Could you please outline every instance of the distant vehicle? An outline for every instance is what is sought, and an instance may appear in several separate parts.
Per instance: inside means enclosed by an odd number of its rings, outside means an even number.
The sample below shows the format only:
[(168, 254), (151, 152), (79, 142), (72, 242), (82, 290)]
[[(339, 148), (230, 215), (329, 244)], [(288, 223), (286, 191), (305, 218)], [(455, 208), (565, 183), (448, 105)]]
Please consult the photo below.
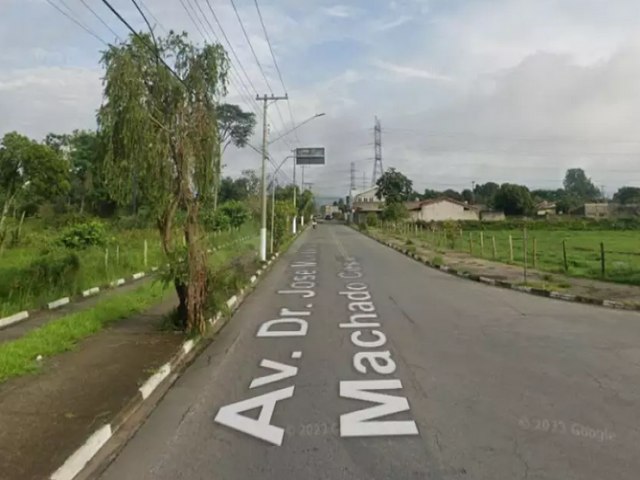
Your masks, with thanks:
[(332, 220), (332, 216), (328, 214), (326, 215), (325, 215), (324, 219), (327, 220)]

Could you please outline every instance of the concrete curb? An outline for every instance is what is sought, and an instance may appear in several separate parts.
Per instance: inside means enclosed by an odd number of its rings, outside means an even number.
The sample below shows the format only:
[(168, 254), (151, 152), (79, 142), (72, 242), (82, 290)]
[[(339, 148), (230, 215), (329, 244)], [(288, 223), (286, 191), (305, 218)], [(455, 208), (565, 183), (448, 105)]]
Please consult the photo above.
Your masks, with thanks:
[[(109, 455), (107, 460), (111, 460), (126, 443), (144, 421), (145, 417), (134, 427), (126, 424), (143, 406), (151, 409), (157, 405), (163, 396), (184, 370), (210, 342), (217, 333), (227, 324), (231, 317), (257, 284), (257, 277), (262, 273), (266, 272), (267, 266), (263, 265), (250, 280), (247, 286), (240, 289), (238, 293), (227, 300), (226, 305), (229, 310), (228, 315), (218, 311), (209, 321), (210, 327), (205, 336), (199, 336), (185, 341), (169, 361), (163, 365), (140, 386), (138, 393), (114, 418), (109, 424), (104, 425), (94, 432), (49, 478), (53, 480), (72, 480), (81, 473), (93, 458), (97, 455), (107, 442), (127, 426), (130, 435), (122, 440)], [(269, 265), (279, 256), (277, 252), (269, 260)], [(99, 470), (102, 465), (95, 465), (94, 470)], [(105, 460), (104, 467), (108, 464)]]
[(377, 238), (367, 233), (358, 232), (421, 263), (427, 266), (458, 277), (493, 286), (505, 288), (533, 295), (555, 299), (570, 302), (599, 306), (612, 309), (632, 311), (640, 311), (640, 305), (628, 305), (618, 301), (610, 300), (604, 300), (592, 297), (572, 294), (550, 290), (514, 284), (510, 282), (491, 278), (456, 270), (455, 268), (445, 265), (437, 264), (425, 258), (391, 243)]
[[(104, 285), (92, 287), (81, 292), (80, 294), (61, 298), (47, 303), (44, 307), (18, 312), (2, 318), (0, 318), (0, 329), (5, 328), (19, 322), (25, 321), (34, 315), (42, 311), (51, 310), (56, 309), (74, 302), (88, 297), (97, 295), (108, 290), (117, 288), (128, 282), (125, 278), (120, 278)], [(228, 242), (211, 250), (207, 250), (208, 253), (228, 247), (254, 238), (257, 236), (246, 236), (232, 242)], [(150, 268), (150, 272), (139, 272), (132, 274), (130, 282), (142, 279), (159, 270), (159, 266), (154, 266)]]

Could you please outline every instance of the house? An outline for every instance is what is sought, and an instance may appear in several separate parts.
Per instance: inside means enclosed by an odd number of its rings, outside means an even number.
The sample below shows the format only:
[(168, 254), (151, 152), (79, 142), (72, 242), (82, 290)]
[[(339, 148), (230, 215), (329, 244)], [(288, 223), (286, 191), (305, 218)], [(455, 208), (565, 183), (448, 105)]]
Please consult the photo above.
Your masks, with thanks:
[(536, 205), (536, 212), (537, 216), (542, 217), (550, 216), (551, 215), (555, 215), (557, 210), (556, 211), (557, 206), (555, 202), (546, 201), (542, 201)]
[(351, 191), (351, 200), (352, 204), (358, 203), (373, 202), (384, 202), (384, 197), (379, 199), (377, 197), (378, 187), (379, 186), (375, 185), (371, 187), (360, 191), (356, 190)]
[(328, 216), (332, 216), (335, 214), (339, 213), (340, 211), (339, 207), (331, 204), (326, 204), (321, 207), (321, 215), (324, 217)]
[(366, 216), (373, 215), (380, 216), (385, 206), (383, 202), (374, 202), (372, 201), (368, 202), (364, 201), (366, 202), (361, 202), (352, 204), (352, 221), (357, 224), (366, 222)]
[(615, 209), (613, 204), (605, 203), (586, 203), (570, 212), (572, 215), (581, 216), (587, 218), (606, 218), (610, 217)]
[(439, 198), (422, 201), (409, 209), (411, 221), (422, 221), (429, 222), (434, 221), (457, 220), (480, 220), (480, 211), (475, 207), (466, 203), (447, 198)]

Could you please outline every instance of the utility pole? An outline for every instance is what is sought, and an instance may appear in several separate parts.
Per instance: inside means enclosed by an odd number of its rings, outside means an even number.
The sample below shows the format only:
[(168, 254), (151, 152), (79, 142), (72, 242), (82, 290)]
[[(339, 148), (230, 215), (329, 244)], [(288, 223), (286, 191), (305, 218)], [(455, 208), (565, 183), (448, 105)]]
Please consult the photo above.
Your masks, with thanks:
[(355, 162), (351, 162), (350, 167), (350, 193), (349, 193), (351, 196), (356, 189), (356, 171)]
[(375, 116), (374, 137), (374, 164), (373, 173), (371, 181), (371, 186), (375, 186), (378, 179), (383, 175), (382, 152), (381, 125), (379, 119)]
[(363, 192), (366, 188), (366, 174), (364, 171), (362, 174), (362, 184)]
[(292, 233), (295, 235), (297, 232), (297, 193), (296, 172), (296, 168), (297, 160), (296, 151), (294, 148), (293, 153), (294, 153), (293, 158), (294, 162), (293, 163), (293, 184), (294, 188), (293, 195), (293, 204), (294, 214), (292, 228)]
[(255, 99), (263, 101), (263, 135), (262, 158), (261, 178), (262, 186), (262, 210), (260, 236), (260, 257), (261, 261), (266, 261), (267, 257), (267, 195), (266, 172), (266, 164), (268, 156), (267, 125), (267, 115), (268, 105), (279, 100), (284, 100), (288, 99), (288, 95), (280, 96), (268, 95), (266, 94), (262, 96), (257, 95)]

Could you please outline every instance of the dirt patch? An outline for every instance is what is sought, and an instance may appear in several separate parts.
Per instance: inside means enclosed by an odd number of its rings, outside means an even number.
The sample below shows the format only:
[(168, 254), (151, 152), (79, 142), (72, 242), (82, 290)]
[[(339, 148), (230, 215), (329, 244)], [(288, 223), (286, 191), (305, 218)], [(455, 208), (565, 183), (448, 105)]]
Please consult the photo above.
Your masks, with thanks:
[(44, 360), (43, 370), (37, 374), (14, 379), (0, 385), (0, 480), (27, 480), (48, 478), (97, 428), (106, 423), (135, 395), (140, 384), (173, 355), (184, 338), (182, 334), (158, 330), (163, 317), (176, 303), (172, 298), (143, 314), (129, 318), (81, 342), (75, 350)]
[[(558, 291), (571, 294), (590, 297), (601, 300), (611, 300), (640, 308), (640, 287), (587, 279), (571, 277), (559, 274), (529, 269), (527, 273), (528, 283), (535, 287)], [(442, 264), (461, 271), (515, 284), (520, 284), (524, 282), (523, 267), (510, 265), (489, 260), (481, 259), (459, 252), (435, 251), (419, 241), (413, 240), (417, 255), (432, 259), (436, 254), (442, 258)], [(385, 235), (378, 232), (372, 232), (374, 237), (400, 247), (405, 248), (405, 241), (392, 235)]]

